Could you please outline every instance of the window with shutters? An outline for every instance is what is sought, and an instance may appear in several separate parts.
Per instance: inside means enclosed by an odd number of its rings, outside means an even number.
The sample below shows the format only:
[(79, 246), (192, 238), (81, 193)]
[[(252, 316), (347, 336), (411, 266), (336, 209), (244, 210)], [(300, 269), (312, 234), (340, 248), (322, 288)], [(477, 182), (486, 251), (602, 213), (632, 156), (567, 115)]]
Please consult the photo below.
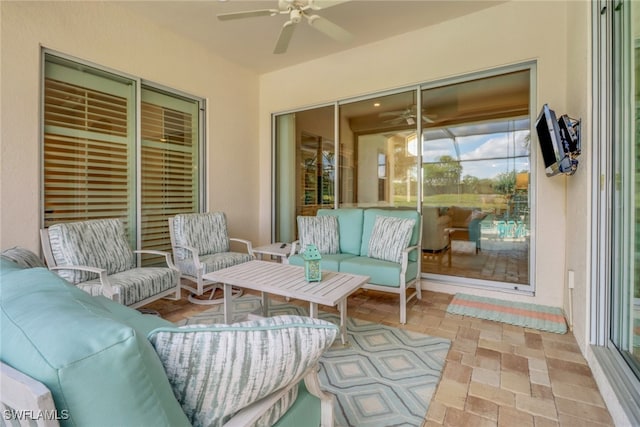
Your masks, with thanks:
[[(201, 204), (200, 150), (202, 146), (201, 117), (205, 105), (202, 100), (157, 87), (134, 78), (119, 75), (45, 52), (43, 111), (44, 115), (43, 156), (43, 224), (45, 228), (55, 223), (105, 218), (121, 218), (125, 223), (131, 245), (135, 248), (171, 251), (167, 219), (179, 213), (199, 212)], [(142, 258), (142, 263), (147, 265), (162, 261), (159, 257)]]

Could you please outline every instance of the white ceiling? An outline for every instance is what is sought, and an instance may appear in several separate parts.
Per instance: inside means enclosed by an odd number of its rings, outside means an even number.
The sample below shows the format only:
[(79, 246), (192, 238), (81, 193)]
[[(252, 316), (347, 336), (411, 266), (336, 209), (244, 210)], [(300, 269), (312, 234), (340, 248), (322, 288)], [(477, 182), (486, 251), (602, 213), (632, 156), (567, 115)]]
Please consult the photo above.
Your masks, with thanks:
[(287, 52), (278, 56), (272, 53), (281, 28), (289, 16), (283, 15), (257, 17), (221, 22), (215, 16), (222, 13), (262, 9), (278, 9), (278, 0), (251, 1), (247, 0), (202, 0), (198, 1), (124, 1), (116, 3), (132, 12), (143, 16), (172, 31), (200, 43), (218, 55), (260, 73), (268, 72), (367, 44), (485, 9), (500, 3), (505, 0), (416, 0), (408, 1), (354, 0), (314, 12), (353, 33), (353, 40), (348, 43), (337, 42), (303, 22), (297, 25)]

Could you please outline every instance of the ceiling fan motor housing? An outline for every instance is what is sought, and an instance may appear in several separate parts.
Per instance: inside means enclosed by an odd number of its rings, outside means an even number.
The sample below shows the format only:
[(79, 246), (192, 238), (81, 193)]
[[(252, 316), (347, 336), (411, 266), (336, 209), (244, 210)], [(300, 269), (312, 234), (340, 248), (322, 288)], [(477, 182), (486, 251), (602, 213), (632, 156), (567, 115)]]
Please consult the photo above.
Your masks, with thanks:
[(305, 8), (309, 5), (309, 0), (278, 0), (278, 6), (281, 11), (290, 11), (295, 9), (299, 10), (303, 10)]

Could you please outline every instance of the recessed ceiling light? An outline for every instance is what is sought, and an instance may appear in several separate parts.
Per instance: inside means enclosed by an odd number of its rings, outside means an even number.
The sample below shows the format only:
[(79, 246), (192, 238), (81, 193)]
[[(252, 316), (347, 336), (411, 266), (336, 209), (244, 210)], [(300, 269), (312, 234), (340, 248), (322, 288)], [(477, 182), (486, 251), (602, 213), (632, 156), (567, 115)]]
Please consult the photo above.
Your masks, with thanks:
[(372, 105), (375, 107), (380, 107), (381, 104), (377, 102)]

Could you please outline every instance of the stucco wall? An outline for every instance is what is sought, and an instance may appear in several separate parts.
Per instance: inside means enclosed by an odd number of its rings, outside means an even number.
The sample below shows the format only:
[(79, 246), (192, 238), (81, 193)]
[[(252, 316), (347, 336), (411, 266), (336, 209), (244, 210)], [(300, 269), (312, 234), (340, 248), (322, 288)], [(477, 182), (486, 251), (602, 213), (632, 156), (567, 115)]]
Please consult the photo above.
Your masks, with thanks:
[(18, 245), (39, 251), (38, 231), (40, 224), (40, 132), (39, 128), (40, 112), (41, 46), (207, 99), (207, 192), (209, 209), (227, 211), (231, 235), (257, 240), (258, 184), (257, 127), (258, 77), (255, 73), (212, 55), (203, 47), (169, 32), (122, 8), (115, 2), (4, 2), (0, 3), (2, 67), (0, 81), (2, 90), (0, 124), (1, 150), (0, 167), (0, 248)]
[[(266, 208), (270, 192), (270, 113), (278, 112), (424, 82), (429, 82), (528, 61), (537, 60), (537, 86), (534, 90), (535, 110), (531, 113), (534, 120), (543, 103), (547, 103), (559, 112), (567, 111), (567, 84), (568, 68), (566, 52), (560, 45), (568, 38), (567, 29), (566, 2), (555, 2), (552, 14), (547, 2), (517, 1), (499, 5), (461, 18), (288, 68), (260, 76), (260, 193), (261, 201), (260, 230), (262, 239), (269, 235), (271, 214)], [(567, 227), (566, 220), (566, 177), (547, 178), (544, 174), (539, 150), (536, 144), (533, 148), (538, 162), (531, 167), (535, 168), (535, 245), (536, 263), (535, 271), (536, 293), (534, 297), (442, 285), (430, 281), (426, 283), (428, 288), (450, 292), (460, 291), (563, 307), (566, 269), (565, 259)], [(581, 250), (573, 246), (570, 250)]]

